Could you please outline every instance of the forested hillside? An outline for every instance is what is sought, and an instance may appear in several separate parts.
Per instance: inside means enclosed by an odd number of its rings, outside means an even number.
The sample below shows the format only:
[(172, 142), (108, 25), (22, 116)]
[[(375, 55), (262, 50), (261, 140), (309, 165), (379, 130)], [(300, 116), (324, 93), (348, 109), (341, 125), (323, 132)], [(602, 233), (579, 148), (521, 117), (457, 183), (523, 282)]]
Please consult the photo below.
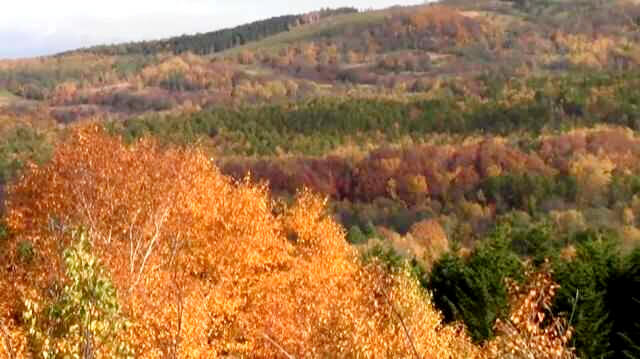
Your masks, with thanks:
[(296, 27), (315, 23), (326, 18), (342, 14), (357, 13), (357, 8), (341, 8), (339, 9), (326, 9), (302, 15), (285, 15), (240, 26), (196, 35), (185, 35), (164, 40), (139, 42), (117, 45), (111, 45), (99, 46), (86, 49), (71, 51), (72, 54), (78, 52), (105, 55), (130, 55), (141, 54), (148, 55), (162, 53), (182, 54), (188, 52), (200, 55), (206, 55), (254, 42), (276, 34), (290, 31)]
[(41, 58), (0, 61), (0, 184), (3, 203), (0, 242), (0, 358), (305, 358), (505, 358), (509, 359), (640, 358), (640, 28), (640, 3), (632, 0), (444, 0), (436, 3), (361, 12), (348, 8), (279, 17), (214, 32), (139, 43), (99, 46)]

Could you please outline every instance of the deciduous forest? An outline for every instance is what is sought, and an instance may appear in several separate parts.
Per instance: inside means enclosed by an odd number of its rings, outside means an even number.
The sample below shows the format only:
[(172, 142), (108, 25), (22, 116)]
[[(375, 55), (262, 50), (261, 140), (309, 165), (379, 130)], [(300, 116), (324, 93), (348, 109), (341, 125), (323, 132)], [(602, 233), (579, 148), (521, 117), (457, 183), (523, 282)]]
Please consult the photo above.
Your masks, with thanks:
[(0, 62), (0, 358), (317, 358), (640, 359), (640, 2), (633, 0), (443, 0), (423, 5), (380, 10), (322, 9), (312, 13), (287, 15), (217, 31), (158, 40), (82, 48), (50, 56)]

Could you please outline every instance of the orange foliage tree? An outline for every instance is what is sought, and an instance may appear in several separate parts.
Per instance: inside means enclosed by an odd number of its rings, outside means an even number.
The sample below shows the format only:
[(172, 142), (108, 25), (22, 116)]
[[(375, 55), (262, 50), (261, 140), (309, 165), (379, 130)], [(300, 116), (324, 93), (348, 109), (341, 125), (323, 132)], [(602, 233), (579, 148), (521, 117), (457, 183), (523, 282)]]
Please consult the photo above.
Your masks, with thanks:
[[(281, 206), (272, 201), (264, 185), (253, 185), (246, 181), (235, 182), (220, 174), (203, 151), (183, 149), (163, 149), (148, 139), (131, 146), (105, 134), (99, 126), (91, 125), (76, 129), (45, 166), (32, 166), (20, 180), (10, 188), (7, 203), (7, 223), (13, 234), (0, 253), (0, 330), (9, 357), (29, 357), (26, 328), (19, 318), (25, 302), (46, 300), (55, 284), (65, 281), (61, 252), (73, 242), (69, 230), (81, 225), (89, 231), (94, 255), (99, 257), (115, 286), (122, 311), (131, 324), (126, 335), (139, 358), (210, 358), (232, 356), (264, 358), (289, 357), (369, 357), (473, 358), (482, 355), (480, 348), (471, 344), (460, 325), (443, 325), (428, 296), (406, 272), (390, 274), (376, 264), (363, 265), (344, 238), (344, 230), (327, 215), (324, 200), (303, 190), (293, 206)], [(25, 260), (18, 250), (27, 242), (33, 247), (33, 258)]]
[(464, 43), (477, 38), (484, 34), (486, 24), (478, 19), (473, 19), (463, 15), (455, 9), (447, 6), (436, 5), (432, 6), (426, 6), (409, 14), (408, 19), (409, 25), (418, 32), (427, 32), (434, 35), (447, 37), (453, 39), (457, 42)]
[(524, 358), (557, 359), (576, 359), (575, 352), (566, 346), (573, 334), (572, 329), (563, 317), (554, 316), (551, 311), (552, 302), (559, 287), (552, 279), (552, 274), (546, 263), (544, 268), (538, 272), (530, 270), (527, 275), (528, 281), (523, 285), (518, 285), (515, 281), (507, 280), (507, 285), (510, 296), (510, 307), (511, 313), (508, 320), (497, 320), (495, 327), (498, 336), (486, 345), (486, 351), (495, 358), (516, 359)]

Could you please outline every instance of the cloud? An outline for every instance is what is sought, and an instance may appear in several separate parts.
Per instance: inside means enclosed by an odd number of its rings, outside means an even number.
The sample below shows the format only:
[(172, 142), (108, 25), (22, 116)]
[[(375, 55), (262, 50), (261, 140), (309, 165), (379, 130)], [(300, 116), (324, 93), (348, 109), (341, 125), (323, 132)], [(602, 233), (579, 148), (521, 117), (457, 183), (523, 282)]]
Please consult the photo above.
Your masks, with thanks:
[(53, 53), (61, 49), (67, 48), (75, 44), (64, 39), (57, 38), (50, 36), (42, 36), (32, 33), (20, 31), (2, 31), (0, 34), (0, 42), (4, 45), (0, 51), (0, 58), (12, 58), (36, 56), (47, 53)]

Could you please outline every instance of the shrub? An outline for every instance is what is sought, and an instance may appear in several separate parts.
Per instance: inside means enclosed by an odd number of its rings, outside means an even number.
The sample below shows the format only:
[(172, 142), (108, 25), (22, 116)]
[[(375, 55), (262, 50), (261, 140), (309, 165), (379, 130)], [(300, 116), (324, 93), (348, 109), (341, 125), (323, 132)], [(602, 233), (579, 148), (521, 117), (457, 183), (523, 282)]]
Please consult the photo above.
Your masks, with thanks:
[(51, 149), (44, 135), (29, 127), (16, 127), (7, 134), (0, 142), (0, 184), (6, 183), (13, 179), (27, 162), (32, 161), (38, 163), (43, 163), (50, 157)]
[(363, 233), (359, 226), (355, 225), (350, 228), (350, 229), (347, 235), (347, 239), (350, 243), (355, 244), (359, 244), (364, 243), (368, 241), (368, 237)]
[(510, 316), (506, 319), (497, 319), (494, 330), (499, 334), (497, 338), (488, 343), (489, 352), (496, 358), (505, 359), (536, 358), (561, 359), (576, 359), (573, 349), (566, 347), (573, 333), (572, 328), (567, 325), (566, 318), (555, 315), (551, 310), (551, 305), (559, 287), (553, 280), (551, 272), (546, 264), (543, 268), (537, 272), (529, 268), (524, 284), (520, 285), (507, 278), (509, 293)]
[(63, 252), (67, 281), (62, 289), (46, 302), (42, 303), (26, 300), (23, 317), (28, 329), (33, 355), (46, 359), (66, 357), (83, 358), (133, 358), (133, 354), (128, 344), (119, 337), (127, 328), (127, 322), (121, 315), (116, 290), (109, 277), (97, 258), (91, 254), (89, 241), (86, 233), (79, 232), (74, 244)]

